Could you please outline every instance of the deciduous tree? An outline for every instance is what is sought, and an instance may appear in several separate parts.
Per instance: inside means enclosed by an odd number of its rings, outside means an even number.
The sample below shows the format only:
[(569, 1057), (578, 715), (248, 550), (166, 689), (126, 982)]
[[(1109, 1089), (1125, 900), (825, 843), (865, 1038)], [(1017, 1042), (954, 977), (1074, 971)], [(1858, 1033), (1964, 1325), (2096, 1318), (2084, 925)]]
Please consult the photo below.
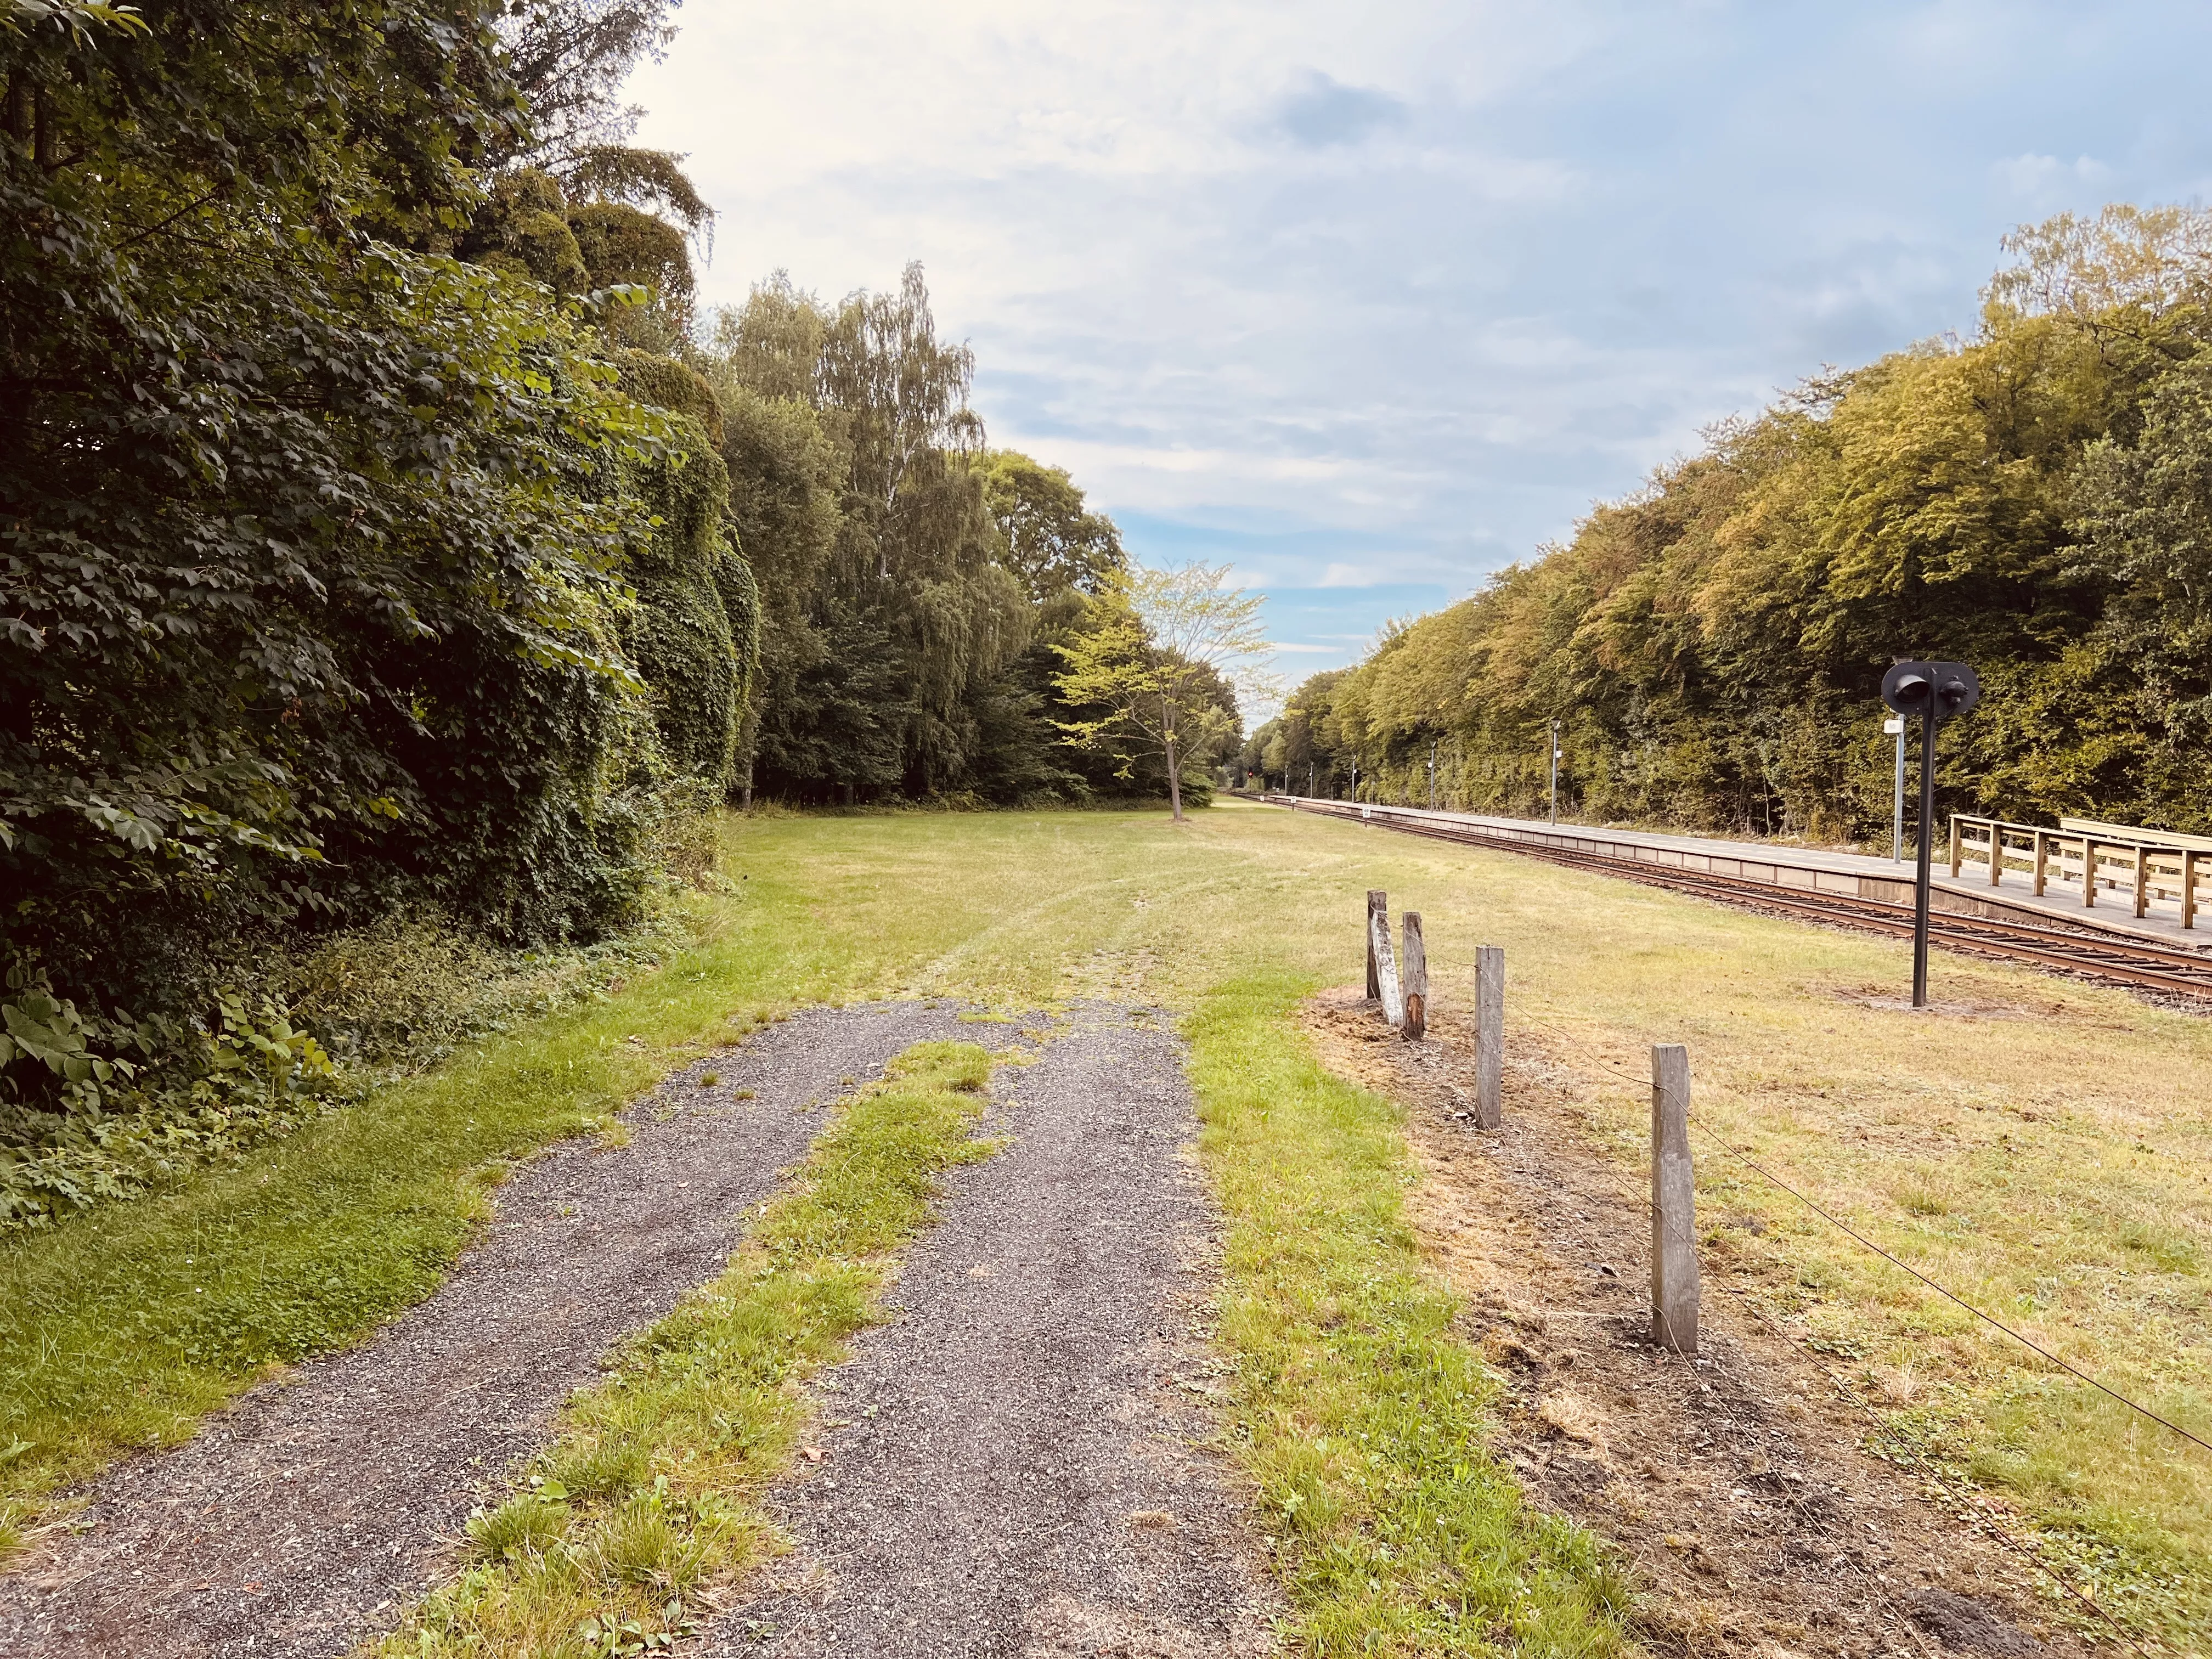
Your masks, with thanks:
[(1262, 694), (1273, 686), (1262, 660), (1268, 647), (1260, 621), (1263, 596), (1226, 586), (1231, 567), (1194, 563), (1173, 571), (1139, 567), (1111, 574), (1103, 583), (1091, 626), (1060, 649), (1065, 665), (1056, 686), (1066, 703), (1101, 708), (1100, 715), (1058, 722), (1069, 743), (1115, 755), (1126, 778), (1140, 754), (1157, 751), (1164, 762), (1173, 818), (1182, 822), (1182, 774), (1184, 765), (1210, 761), (1240, 734), (1233, 698), (1224, 709), (1220, 692), (1229, 685)]

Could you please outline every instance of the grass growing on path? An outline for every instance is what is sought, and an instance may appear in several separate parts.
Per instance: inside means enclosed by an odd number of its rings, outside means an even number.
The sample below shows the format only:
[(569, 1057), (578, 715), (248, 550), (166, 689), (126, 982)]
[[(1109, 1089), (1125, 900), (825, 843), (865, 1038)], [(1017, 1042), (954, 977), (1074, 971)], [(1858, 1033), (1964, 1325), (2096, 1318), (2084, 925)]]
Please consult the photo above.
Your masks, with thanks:
[(1393, 1107), (1321, 1070), (1290, 1018), (1311, 983), (1280, 972), (1245, 976), (1207, 994), (1184, 1025), (1204, 1127), (1202, 1146), (1229, 1220), (1219, 1339), (1238, 1363), (1241, 1387), (1233, 1442), (1258, 1487), (1279, 1569), (1293, 1598), (1297, 1650), (1320, 1654), (1602, 1656), (1620, 1652), (1631, 1590), (1587, 1533), (1525, 1507), (1515, 1480), (1485, 1452), (1496, 1382), (1451, 1327), (1458, 1304), (1425, 1267), (1402, 1212), (1401, 1192), (1413, 1178)]
[(725, 1273), (621, 1349), (613, 1377), (569, 1402), (556, 1438), (510, 1498), (469, 1523), (475, 1564), (428, 1600), (407, 1626), (366, 1650), (397, 1659), (572, 1659), (651, 1650), (691, 1627), (697, 1596), (771, 1553), (775, 1536), (757, 1502), (769, 1480), (789, 1465), (810, 1411), (795, 1385), (841, 1355), (848, 1337), (876, 1320), (890, 1256), (925, 1224), (943, 1171), (995, 1150), (969, 1135), (981, 1111), (991, 1057), (973, 1043), (918, 1043), (888, 1066), (885, 1079), (844, 1102), (790, 1188), (772, 1201)]

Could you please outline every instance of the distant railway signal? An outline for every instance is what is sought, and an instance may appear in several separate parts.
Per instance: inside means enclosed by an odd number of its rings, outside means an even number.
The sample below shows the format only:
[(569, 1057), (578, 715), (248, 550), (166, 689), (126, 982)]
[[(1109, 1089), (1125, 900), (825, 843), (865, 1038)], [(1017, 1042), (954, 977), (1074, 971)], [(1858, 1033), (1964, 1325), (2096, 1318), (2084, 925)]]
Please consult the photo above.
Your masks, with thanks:
[(1962, 663), (1906, 660), (1895, 663), (1884, 676), (1881, 690), (1883, 702), (1893, 713), (1906, 719), (1918, 718), (1921, 724), (1921, 780), (1916, 876), (1916, 917), (1914, 938), (1913, 1006), (1927, 1006), (1927, 958), (1930, 902), (1934, 767), (1937, 731), (1941, 723), (1971, 711), (1980, 700), (1981, 687), (1972, 668)]

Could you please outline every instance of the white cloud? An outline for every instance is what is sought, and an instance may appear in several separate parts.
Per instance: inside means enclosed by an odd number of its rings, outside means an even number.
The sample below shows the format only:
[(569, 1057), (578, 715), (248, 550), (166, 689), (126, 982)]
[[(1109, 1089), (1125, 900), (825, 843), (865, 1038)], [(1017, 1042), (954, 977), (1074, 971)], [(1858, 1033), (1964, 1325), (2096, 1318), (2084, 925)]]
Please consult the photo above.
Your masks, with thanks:
[(1379, 562), (1370, 562), (1357, 565), (1331, 561), (1327, 564), (1317, 586), (1323, 588), (1356, 588), (1376, 586), (1387, 579), (1388, 567)]
[(2080, 156), (2069, 165), (2050, 155), (2025, 154), (1995, 164), (1994, 173), (2013, 195), (2042, 203), (2063, 193), (2069, 194), (2084, 188), (2096, 191), (2112, 178), (2112, 169), (2087, 155)]

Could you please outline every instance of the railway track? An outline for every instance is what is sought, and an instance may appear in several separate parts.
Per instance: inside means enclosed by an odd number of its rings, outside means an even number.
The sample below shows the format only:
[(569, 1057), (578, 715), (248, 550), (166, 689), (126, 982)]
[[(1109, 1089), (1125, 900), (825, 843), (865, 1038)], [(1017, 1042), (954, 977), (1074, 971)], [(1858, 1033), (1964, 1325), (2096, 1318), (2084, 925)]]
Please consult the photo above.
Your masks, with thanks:
[[(1563, 866), (1588, 870), (1743, 908), (1891, 936), (1911, 937), (1914, 925), (1912, 906), (1882, 899), (1784, 888), (1771, 883), (1520, 841), (1474, 825), (1401, 817), (1377, 808), (1367, 821), (1408, 835), (1516, 853)], [(1953, 951), (1989, 960), (2025, 963), (2065, 974), (2212, 1002), (2212, 956), (2141, 943), (2105, 932), (2021, 923), (1937, 910), (1930, 917), (1930, 941)], [(1359, 810), (1340, 803), (1300, 801), (1297, 809), (1358, 819)]]

